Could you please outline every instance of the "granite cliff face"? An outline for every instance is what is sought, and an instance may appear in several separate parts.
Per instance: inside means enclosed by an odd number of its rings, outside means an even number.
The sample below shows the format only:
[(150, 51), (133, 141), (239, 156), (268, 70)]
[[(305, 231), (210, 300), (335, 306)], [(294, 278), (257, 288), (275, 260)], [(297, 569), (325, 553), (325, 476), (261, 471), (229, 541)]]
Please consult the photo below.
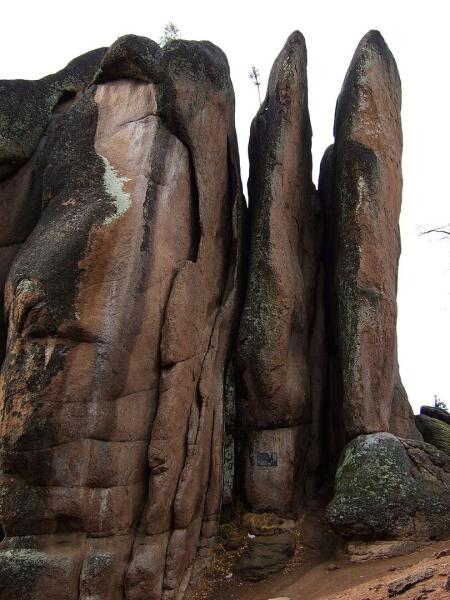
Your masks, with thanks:
[[(4, 292), (8, 337), (2, 373), (2, 439), (1, 523), (6, 535), (0, 561), (1, 598), (181, 598), (192, 574), (211, 553), (221, 504), (223, 409), (223, 376), (230, 349), (239, 291), (238, 273), (243, 207), (234, 124), (234, 99), (225, 55), (212, 44), (179, 41), (162, 51), (154, 42), (130, 36), (118, 40), (97, 66), (90, 85), (48, 120), (39, 168), (33, 170), (41, 194), (6, 192), (5, 206), (15, 211), (40, 205), (34, 224), (9, 270)], [(2, 183), (6, 188), (15, 177), (25, 186), (27, 164)]]
[[(73, 61), (63, 71), (38, 81), (0, 81), (0, 297), (5, 317), (0, 323), (0, 539), (0, 600), (181, 600), (196, 583), (213, 552), (222, 504), (295, 517), (298, 506), (322, 496), (336, 475), (336, 494), (326, 514), (341, 535), (408, 537), (429, 501), (444, 506), (448, 483), (448, 460), (421, 439), (399, 377), (396, 340), (396, 298), (402, 177), (401, 166), (400, 81), (394, 59), (378, 31), (367, 33), (356, 50), (337, 103), (334, 144), (323, 156), (318, 193), (312, 183), (305, 41), (299, 32), (292, 33), (273, 65), (265, 99), (252, 124), (249, 148), (250, 169), (248, 209), (242, 194), (234, 119), (234, 96), (225, 55), (210, 42), (172, 41), (163, 48), (148, 39), (131, 35)], [(408, 490), (423, 484), (424, 493), (404, 499), (379, 482), (390, 467), (404, 476)], [(350, 460), (358, 452), (381, 472), (365, 483), (372, 496), (363, 497), (352, 485), (365, 477)], [(393, 511), (392, 528), (383, 529), (365, 504), (379, 495)], [(284, 559), (293, 552), (293, 539), (286, 531), (270, 540), (272, 553), (282, 546)], [(421, 537), (440, 534), (434, 515)], [(386, 463), (386, 445), (397, 450)], [(423, 482), (430, 466), (434, 484)]]

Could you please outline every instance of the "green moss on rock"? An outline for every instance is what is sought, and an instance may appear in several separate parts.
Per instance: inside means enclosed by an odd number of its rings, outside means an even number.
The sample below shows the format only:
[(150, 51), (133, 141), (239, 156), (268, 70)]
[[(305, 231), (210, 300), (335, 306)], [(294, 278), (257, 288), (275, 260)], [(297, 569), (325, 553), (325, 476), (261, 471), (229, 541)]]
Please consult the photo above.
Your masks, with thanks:
[(437, 451), (432, 451), (427, 444), (397, 438), (391, 434), (382, 432), (358, 437), (348, 444), (343, 453), (336, 474), (334, 497), (327, 510), (328, 519), (331, 525), (343, 535), (354, 537), (385, 538), (428, 538), (443, 535), (450, 530), (450, 463)]
[(72, 94), (85, 89), (92, 79), (107, 48), (101, 48), (85, 54), (73, 60), (63, 69), (56, 73), (35, 81), (21, 80), (8, 80), (0, 81), (0, 181), (12, 173), (34, 153), (43, 134), (50, 121), (53, 111), (60, 100), (66, 94)]
[(447, 454), (450, 454), (450, 425), (441, 420), (425, 415), (420, 415), (415, 418), (416, 425), (426, 442), (431, 444)]
[(328, 516), (331, 523), (345, 533), (359, 533), (365, 535), (382, 533), (395, 526), (396, 521), (402, 518), (403, 509), (414, 504), (414, 499), (417, 495), (417, 485), (411, 474), (411, 466), (405, 449), (395, 437), (386, 433), (367, 436), (359, 436), (346, 447), (337, 470), (335, 496), (328, 509)]
[(1, 596), (3, 600), (33, 600), (33, 591), (36, 587), (39, 574), (46, 564), (46, 559), (45, 554), (33, 549), (17, 549), (15, 550), (6, 550), (0, 552), (0, 584)]
[(120, 78), (131, 78), (146, 81), (157, 82), (160, 78), (158, 62), (161, 52), (159, 45), (155, 42), (145, 37), (134, 35), (125, 35), (118, 38), (109, 49), (102, 60), (99, 71), (94, 80), (99, 83)]

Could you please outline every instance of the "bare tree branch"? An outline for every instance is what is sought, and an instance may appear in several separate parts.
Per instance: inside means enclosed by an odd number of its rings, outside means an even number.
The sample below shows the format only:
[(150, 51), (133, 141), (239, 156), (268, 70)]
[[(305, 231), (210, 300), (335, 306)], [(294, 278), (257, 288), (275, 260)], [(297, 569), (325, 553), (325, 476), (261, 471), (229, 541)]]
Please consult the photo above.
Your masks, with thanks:
[(259, 101), (261, 107), (260, 84), (261, 86), (260, 75), (259, 70), (253, 66), (250, 72), (249, 77), (257, 88)]
[(446, 225), (444, 225), (440, 227), (434, 228), (421, 232), (420, 231), (420, 235), (425, 235), (433, 233), (437, 233), (445, 235), (450, 236), (450, 224)]

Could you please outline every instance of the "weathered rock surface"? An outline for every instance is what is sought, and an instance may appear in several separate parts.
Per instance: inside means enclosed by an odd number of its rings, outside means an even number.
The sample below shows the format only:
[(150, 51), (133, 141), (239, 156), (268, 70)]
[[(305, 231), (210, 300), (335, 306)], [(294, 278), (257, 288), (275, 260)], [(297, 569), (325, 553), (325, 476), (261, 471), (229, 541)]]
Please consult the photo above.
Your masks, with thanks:
[(401, 100), (401, 85), (395, 61), (379, 32), (371, 31), (361, 41), (354, 55), (338, 99), (335, 118), (335, 143), (324, 155), (319, 188), (326, 213), (326, 242), (328, 334), (331, 357), (330, 404), (342, 415), (333, 415), (334, 422), (341, 420), (348, 440), (360, 434), (387, 430), (403, 437), (417, 437), (412, 412), (399, 377), (397, 356), (396, 317), (397, 270), (400, 251), (399, 220), (402, 186), (401, 160), (402, 136), (400, 116)]
[(311, 179), (311, 129), (308, 109), (305, 41), (300, 32), (293, 32), (272, 67), (265, 100), (252, 123), (249, 146), (250, 169), (249, 184), (250, 235), (247, 292), (240, 324), (238, 348), (238, 364), (241, 380), (240, 417), (248, 442), (245, 449), (245, 490), (248, 502), (256, 510), (289, 510), (293, 504), (296, 473), (305, 467), (310, 425), (315, 405), (320, 404), (320, 387), (313, 378), (314, 369), (320, 368), (320, 357), (312, 364), (311, 356), (315, 349), (315, 326), (321, 300), (318, 294), (319, 255), (321, 242), (321, 212)]
[(423, 570), (395, 580), (389, 584), (388, 589), (389, 596), (395, 596), (403, 593), (407, 590), (413, 587), (418, 583), (426, 580), (431, 579), (436, 572), (436, 568), (431, 567)]
[[(238, 572), (254, 581), (281, 569), (293, 552), (294, 538), (279, 515), (293, 517), (303, 497), (315, 508), (325, 504), (317, 489), (327, 490), (340, 452), (344, 449), (327, 518), (343, 536), (385, 540), (373, 551), (365, 544), (362, 558), (392, 549), (392, 540), (408, 540), (395, 548), (450, 533), (450, 456), (422, 441), (399, 376), (396, 335), (396, 298), (402, 175), (401, 88), (395, 61), (378, 31), (367, 34), (357, 48), (337, 102), (334, 144), (324, 153), (317, 195), (311, 177), (311, 129), (308, 108), (305, 40), (299, 32), (292, 33), (273, 65), (264, 102), (253, 121), (250, 138), (249, 227), (245, 223), (234, 121), (234, 96), (225, 54), (209, 42), (172, 41), (162, 49), (154, 41), (131, 35), (77, 59), (57, 74), (35, 81), (0, 81), (0, 306), (5, 309), (0, 319), (0, 538), (0, 600), (181, 600), (212, 554), (221, 504), (249, 509), (252, 522), (264, 523), (263, 511), (274, 512), (240, 559)], [(450, 453), (450, 415), (426, 411), (416, 421), (426, 440)], [(326, 525), (316, 536), (337, 537)]]
[[(1, 147), (4, 185), (10, 185), (8, 204), (28, 214), (39, 207), (21, 239), (12, 237), (12, 243), (23, 242), (9, 271), (4, 295), (9, 329), (2, 375), (0, 519), (6, 535), (0, 551), (0, 595), (1, 599), (179, 599), (212, 551), (221, 502), (224, 375), (237, 318), (240, 236), (243, 207), (234, 124), (234, 96), (225, 55), (211, 43), (173, 42), (162, 51), (149, 40), (128, 36), (119, 40), (105, 55), (97, 78), (48, 129), (44, 146), (41, 139), (59, 95), (50, 102), (44, 94), (39, 110), (25, 103), (24, 118), (35, 127), (28, 146), (19, 152), (11, 135)], [(14, 188), (12, 169), (32, 155), (37, 144), (42, 144), (34, 191), (23, 183)], [(41, 84), (14, 82), (5, 87), (11, 98)], [(85, 83), (98, 71), (98, 61)]]
[[(68, 109), (76, 96), (87, 87), (98, 68), (106, 48), (102, 48), (88, 53), (74, 60), (59, 72), (37, 81), (14, 80), (0, 81), (0, 212), (1, 216), (0, 227), (0, 306), (4, 307), (4, 289), (8, 271), (15, 255), (36, 224), (45, 201), (42, 197), (42, 175), (46, 145), (51, 132)], [(3, 361), (6, 342), (6, 330), (4, 320), (4, 310), (0, 315), (0, 361)]]
[(399, 439), (388, 432), (358, 436), (346, 447), (337, 470), (334, 497), (328, 508), (328, 518), (332, 526), (344, 535), (357, 538), (425, 540), (444, 536), (450, 532), (450, 458), (429, 444), (415, 440)]
[(440, 408), (428, 406), (422, 406), (420, 410), (420, 414), (442, 421), (450, 426), (450, 414), (447, 410)]
[(244, 579), (248, 581), (258, 581), (267, 577), (272, 574), (281, 570), (285, 565), (294, 552), (295, 544), (293, 536), (288, 533), (282, 533), (277, 535), (259, 536), (252, 540), (247, 548), (241, 556), (236, 566), (236, 572)]
[(450, 425), (442, 420), (421, 414), (421, 415), (416, 416), (415, 421), (417, 427), (425, 441), (433, 445), (440, 450), (450, 455)]
[(396, 540), (392, 541), (358, 542), (352, 542), (348, 544), (347, 549), (350, 556), (350, 562), (358, 563), (370, 560), (385, 559), (412, 553), (419, 547), (419, 543), (412, 540)]
[(15, 171), (33, 155), (52, 117), (54, 110), (61, 101), (77, 94), (88, 86), (99, 67), (101, 61), (106, 52), (107, 48), (101, 48), (85, 54), (75, 59), (60, 71), (36, 81), (20, 80), (0, 80), (0, 113), (2, 117), (2, 134), (0, 138), (0, 180), (3, 180)]

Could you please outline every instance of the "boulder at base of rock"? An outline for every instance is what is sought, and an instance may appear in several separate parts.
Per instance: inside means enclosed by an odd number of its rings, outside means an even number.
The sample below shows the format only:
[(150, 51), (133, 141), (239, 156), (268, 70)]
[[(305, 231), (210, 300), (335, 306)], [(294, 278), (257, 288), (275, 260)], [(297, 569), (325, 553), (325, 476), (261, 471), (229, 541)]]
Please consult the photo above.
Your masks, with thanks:
[(421, 414), (415, 418), (417, 428), (419, 429), (425, 441), (433, 445), (440, 450), (450, 455), (450, 425), (439, 419)]
[(236, 566), (237, 573), (244, 579), (248, 581), (258, 581), (266, 578), (282, 569), (294, 552), (295, 546), (293, 535), (287, 533), (270, 536), (259, 536), (252, 541), (247, 549), (241, 556)]
[(358, 437), (348, 444), (343, 453), (336, 474), (335, 495), (327, 510), (328, 521), (342, 535), (358, 538), (410, 539), (423, 540), (444, 536), (450, 532), (450, 458), (429, 444), (413, 440), (400, 439), (389, 433), (382, 432)]

